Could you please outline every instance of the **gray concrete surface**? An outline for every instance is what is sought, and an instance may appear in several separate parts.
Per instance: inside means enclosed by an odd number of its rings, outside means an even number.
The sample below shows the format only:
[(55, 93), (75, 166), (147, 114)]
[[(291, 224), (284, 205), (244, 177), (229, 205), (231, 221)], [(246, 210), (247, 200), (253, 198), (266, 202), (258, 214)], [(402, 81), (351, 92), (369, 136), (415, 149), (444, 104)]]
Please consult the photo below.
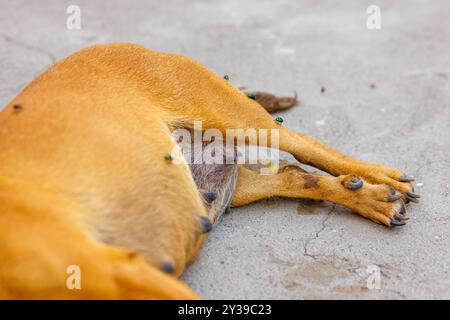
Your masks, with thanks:
[[(450, 7), (447, 1), (314, 1), (198, 1), (77, 1), (11, 1), (1, 1), (0, 18), (0, 106), (4, 105), (38, 74), (56, 60), (88, 45), (116, 41), (136, 42), (157, 50), (181, 53), (193, 57), (219, 74), (230, 74), (232, 83), (288, 95), (296, 89), (302, 101), (301, 106), (283, 114), (287, 126), (315, 136), (343, 151), (364, 160), (381, 162), (400, 168), (417, 177), (417, 190), (423, 197), (421, 204), (408, 207), (412, 219), (405, 227), (392, 230), (372, 223), (342, 208), (325, 203), (309, 205), (307, 201), (268, 200), (232, 211), (212, 233), (199, 258), (187, 271), (182, 278), (206, 298), (269, 298), (282, 299), (323, 298), (450, 298), (450, 205), (450, 138)], [(66, 28), (66, 8), (70, 3), (81, 6), (82, 29), (71, 31)], [(366, 29), (366, 9), (372, 3), (381, 7), (382, 30)], [(379, 291), (366, 288), (367, 267), (375, 264), (381, 268), (382, 287)]]

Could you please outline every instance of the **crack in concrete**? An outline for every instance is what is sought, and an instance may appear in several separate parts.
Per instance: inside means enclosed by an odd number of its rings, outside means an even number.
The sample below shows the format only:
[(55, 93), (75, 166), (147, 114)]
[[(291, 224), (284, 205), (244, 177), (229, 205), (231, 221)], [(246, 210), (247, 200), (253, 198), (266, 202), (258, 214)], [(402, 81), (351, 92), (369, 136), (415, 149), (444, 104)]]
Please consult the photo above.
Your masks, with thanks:
[(25, 43), (22, 42), (5, 35), (0, 35), (0, 36), (4, 41), (23, 48), (27, 50), (33, 51), (38, 53), (43, 54), (50, 60), (51, 64), (54, 64), (57, 60), (57, 59), (53, 54), (42, 49), (38, 47)]
[(315, 255), (308, 253), (308, 247), (312, 241), (313, 241), (319, 238), (320, 234), (324, 231), (326, 227), (326, 223), (331, 216), (331, 215), (334, 211), (336, 207), (336, 204), (333, 204), (332, 208), (327, 212), (326, 217), (322, 220), (320, 229), (316, 231), (315, 236), (310, 238), (306, 240), (305, 244), (303, 246), (304, 255), (313, 259), (317, 259), (317, 257), (322, 257), (326, 255), (320, 254)]

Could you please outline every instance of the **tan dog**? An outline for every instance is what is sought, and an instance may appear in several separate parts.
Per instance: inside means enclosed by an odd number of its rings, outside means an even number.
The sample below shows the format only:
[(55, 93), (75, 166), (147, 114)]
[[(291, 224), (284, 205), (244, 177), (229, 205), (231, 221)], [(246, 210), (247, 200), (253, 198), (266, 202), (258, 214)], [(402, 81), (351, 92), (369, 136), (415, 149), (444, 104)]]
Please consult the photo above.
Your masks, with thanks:
[[(403, 201), (417, 201), (411, 183), (413, 178), (396, 169), (352, 159), (305, 135), (293, 132), (274, 120), (260, 104), (222, 78), (186, 57), (155, 52), (136, 45), (124, 44), (94, 46), (80, 51), (59, 62), (35, 80), (0, 113), (0, 298), (158, 298), (198, 298), (191, 290), (176, 278), (196, 256), (207, 232), (228, 205), (239, 206), (270, 196), (309, 198), (331, 201), (350, 208), (375, 222), (390, 226), (402, 225), (407, 218)], [(295, 165), (288, 165), (273, 175), (262, 175), (236, 163), (206, 167), (173, 163), (183, 157), (171, 135), (173, 128), (192, 128), (193, 120), (202, 120), (204, 129), (215, 128), (224, 133), (227, 128), (279, 131), (279, 149), (290, 153), (299, 161), (329, 172), (332, 176), (307, 173)], [(67, 269), (71, 265), (79, 266), (81, 274), (81, 289), (70, 290), (66, 287)], [(292, 105), (292, 100), (278, 100), (267, 95), (260, 102), (272, 111)], [(207, 170), (212, 170), (214, 178), (208, 178)]]

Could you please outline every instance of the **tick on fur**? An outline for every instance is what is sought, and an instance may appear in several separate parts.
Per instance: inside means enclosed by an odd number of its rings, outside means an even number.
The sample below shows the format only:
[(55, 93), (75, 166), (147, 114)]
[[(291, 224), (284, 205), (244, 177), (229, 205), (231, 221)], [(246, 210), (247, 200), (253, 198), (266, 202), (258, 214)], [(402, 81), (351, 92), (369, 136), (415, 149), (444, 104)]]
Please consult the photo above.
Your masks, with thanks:
[(15, 104), (14, 106), (13, 104), (13, 108), (16, 110), (20, 110), (23, 109), (23, 106), (19, 104)]
[(230, 79), (228, 75), (224, 75), (224, 79), (228, 81)]
[(326, 91), (325, 87), (322, 87), (321, 89), (321, 93), (325, 93), (325, 89)]
[(276, 117), (275, 120), (277, 122), (280, 124), (282, 124), (284, 121), (285, 120), (281, 117)]
[(256, 95), (252, 93), (247, 93), (247, 96), (251, 99), (256, 100)]
[(174, 160), (173, 159), (172, 155), (169, 154), (165, 156), (165, 160), (170, 161)]

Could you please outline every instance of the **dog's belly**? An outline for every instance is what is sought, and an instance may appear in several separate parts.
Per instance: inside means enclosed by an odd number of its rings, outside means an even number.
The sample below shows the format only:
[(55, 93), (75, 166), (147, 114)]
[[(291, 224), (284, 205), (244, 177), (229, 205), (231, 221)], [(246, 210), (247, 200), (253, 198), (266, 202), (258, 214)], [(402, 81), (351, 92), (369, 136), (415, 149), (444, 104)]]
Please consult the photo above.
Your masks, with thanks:
[(236, 149), (233, 147), (225, 147), (223, 141), (203, 142), (205, 141), (194, 142), (192, 138), (194, 136), (193, 131), (186, 130), (187, 138), (181, 138), (177, 133), (173, 133), (173, 137), (177, 142), (189, 167), (194, 180), (199, 191), (202, 195), (210, 217), (213, 223), (217, 223), (223, 213), (227, 211), (231, 203), (236, 186), (237, 174), (237, 160)]
[(223, 213), (227, 211), (231, 203), (234, 191), (235, 191), (237, 176), (237, 164), (191, 164), (190, 168), (197, 186), (201, 193), (205, 194), (205, 201), (206, 205), (209, 210), (209, 216), (214, 223), (218, 222)]

